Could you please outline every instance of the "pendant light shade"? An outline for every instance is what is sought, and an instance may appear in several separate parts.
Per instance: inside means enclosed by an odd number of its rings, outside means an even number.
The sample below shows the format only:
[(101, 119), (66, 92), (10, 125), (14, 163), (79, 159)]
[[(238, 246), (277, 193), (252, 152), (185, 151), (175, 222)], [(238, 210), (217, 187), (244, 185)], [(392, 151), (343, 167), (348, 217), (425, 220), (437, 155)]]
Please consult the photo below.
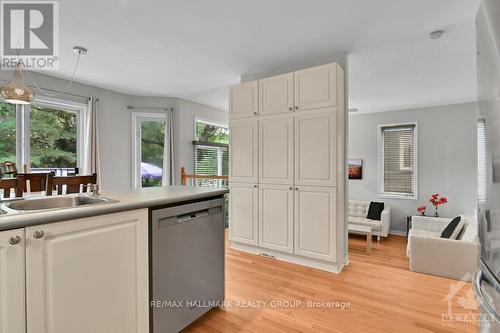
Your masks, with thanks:
[(34, 97), (34, 93), (25, 83), (22, 78), (21, 73), (21, 67), (19, 64), (14, 71), (14, 75), (10, 82), (0, 88), (0, 94), (8, 103), (15, 104), (29, 104), (33, 101)]

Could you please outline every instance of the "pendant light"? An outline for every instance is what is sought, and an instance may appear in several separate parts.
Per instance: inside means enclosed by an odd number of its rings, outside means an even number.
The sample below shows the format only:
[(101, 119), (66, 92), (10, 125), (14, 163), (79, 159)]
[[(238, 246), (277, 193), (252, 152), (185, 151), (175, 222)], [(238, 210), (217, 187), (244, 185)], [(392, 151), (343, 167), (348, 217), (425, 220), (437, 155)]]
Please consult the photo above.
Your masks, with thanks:
[[(29, 104), (33, 101), (35, 94), (26, 84), (23, 79), (21, 73), (22, 68), (20, 63), (18, 63), (14, 71), (14, 75), (10, 82), (0, 88), (0, 94), (6, 102), (13, 104)], [(79, 64), (80, 56), (87, 54), (87, 49), (80, 46), (73, 46), (73, 52), (77, 54), (77, 60), (72, 75), (72, 77), (67, 86), (62, 90), (55, 93), (50, 93), (43, 90), (39, 86), (29, 73), (25, 72), (33, 83), (39, 92), (46, 96), (53, 97), (63, 94), (68, 91), (75, 79), (76, 73)]]
[(15, 68), (13, 76), (10, 82), (0, 88), (0, 94), (6, 102), (13, 104), (29, 104), (33, 101), (34, 97), (34, 93), (25, 83), (22, 78), (21, 73), (21, 66), (19, 63)]

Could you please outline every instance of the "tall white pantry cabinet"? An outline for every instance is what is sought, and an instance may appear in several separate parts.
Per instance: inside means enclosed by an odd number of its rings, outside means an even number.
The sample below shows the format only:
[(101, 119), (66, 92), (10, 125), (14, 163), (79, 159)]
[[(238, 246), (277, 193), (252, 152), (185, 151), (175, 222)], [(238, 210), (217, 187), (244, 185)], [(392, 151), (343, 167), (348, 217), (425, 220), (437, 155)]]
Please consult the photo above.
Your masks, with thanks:
[(229, 115), (230, 139), (229, 179), (230, 183), (229, 234), (232, 248), (258, 254), (269, 255), (279, 259), (338, 273), (345, 264), (346, 258), (345, 218), (344, 214), (346, 173), (345, 168), (345, 113), (344, 71), (339, 65), (334, 63), (297, 71), (234, 86), (230, 88), (230, 111)]

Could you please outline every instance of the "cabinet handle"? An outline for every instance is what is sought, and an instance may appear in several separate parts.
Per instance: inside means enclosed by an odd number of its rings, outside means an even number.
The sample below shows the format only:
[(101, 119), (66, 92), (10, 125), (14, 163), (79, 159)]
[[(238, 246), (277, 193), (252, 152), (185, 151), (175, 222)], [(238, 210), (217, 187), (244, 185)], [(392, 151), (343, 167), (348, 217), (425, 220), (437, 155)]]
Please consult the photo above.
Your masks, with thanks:
[(21, 241), (21, 237), (17, 235), (14, 236), (13, 236), (9, 239), (9, 243), (12, 245), (15, 245), (20, 243)]
[(254, 188), (257, 188), (259, 186), (255, 185), (254, 184)]
[(255, 115), (259, 114), (257, 112), (253, 112), (254, 116)]
[(295, 110), (298, 110), (299, 108), (299, 106), (295, 106)]
[(289, 190), (293, 190), (293, 187), (289, 187)]
[(295, 190), (298, 191), (300, 189), (297, 187), (295, 187)]
[(289, 111), (293, 111), (293, 108), (291, 107), (289, 107)]
[(44, 231), (40, 230), (35, 231), (33, 233), (33, 237), (37, 239), (43, 238), (44, 236)]

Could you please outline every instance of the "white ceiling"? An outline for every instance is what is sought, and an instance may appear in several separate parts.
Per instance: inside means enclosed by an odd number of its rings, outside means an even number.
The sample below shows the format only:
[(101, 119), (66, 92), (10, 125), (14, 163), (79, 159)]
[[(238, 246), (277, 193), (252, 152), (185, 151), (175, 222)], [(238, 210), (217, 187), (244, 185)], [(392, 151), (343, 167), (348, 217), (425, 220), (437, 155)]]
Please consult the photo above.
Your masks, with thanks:
[[(255, 72), (343, 50), (349, 53), (349, 72), (350, 106), (365, 112), (467, 101), (475, 99), (475, 56), (474, 20), (479, 0), (212, 0), (140, 0), (103, 1), (99, 0), (60, 0), (60, 70), (56, 76), (69, 78), (76, 58), (71, 51), (73, 45), (84, 45), (90, 52), (82, 59), (77, 75), (78, 81), (133, 95), (182, 97), (227, 110), (227, 86), (238, 83), (241, 74)], [(440, 40), (430, 40), (427, 33), (441, 28), (447, 32)]]

